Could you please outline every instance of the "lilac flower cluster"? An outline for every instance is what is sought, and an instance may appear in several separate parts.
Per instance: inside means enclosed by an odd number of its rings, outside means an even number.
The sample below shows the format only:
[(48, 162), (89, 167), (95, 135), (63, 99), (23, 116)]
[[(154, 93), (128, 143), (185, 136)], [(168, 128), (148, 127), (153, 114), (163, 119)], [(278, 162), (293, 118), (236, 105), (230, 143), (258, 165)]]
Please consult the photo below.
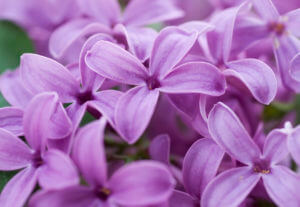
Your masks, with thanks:
[[(0, 171), (18, 171), (0, 193), (0, 207), (169, 207), (239, 207), (258, 206), (260, 201), (284, 207), (300, 207), (300, 176), (291, 164), (300, 165), (300, 128), (291, 124), (295, 119), (293, 113), (289, 113), (277, 123), (264, 123), (261, 117), (264, 107), (274, 101), (289, 102), (300, 90), (300, 0), (285, 1), (284, 6), (280, 0), (133, 0), (123, 2), (122, 8), (117, 0), (0, 0), (0, 18), (15, 22), (25, 29), (34, 42), (37, 54), (22, 54), (19, 68), (1, 75), (0, 89), (3, 96), (11, 106), (0, 108)], [(148, 25), (158, 22), (164, 25), (159, 32)], [(84, 121), (88, 115), (92, 120)]]

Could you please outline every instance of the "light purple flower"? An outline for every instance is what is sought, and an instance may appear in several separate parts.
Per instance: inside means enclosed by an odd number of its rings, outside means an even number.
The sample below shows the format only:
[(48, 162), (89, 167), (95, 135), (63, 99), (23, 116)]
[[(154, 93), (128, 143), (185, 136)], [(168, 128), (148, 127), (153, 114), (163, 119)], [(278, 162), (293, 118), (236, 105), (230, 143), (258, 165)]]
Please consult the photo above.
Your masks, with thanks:
[[(50, 138), (56, 139), (59, 137), (54, 137), (53, 126), (52, 122), (50, 121), (52, 116), (59, 108), (60, 111), (62, 106), (58, 101), (57, 95), (53, 93), (46, 93), (35, 96), (29, 104), (24, 113), (23, 124), (25, 138), (28, 144), (27, 145), (19, 138), (5, 129), (0, 129), (0, 170), (7, 171), (23, 169), (9, 181), (1, 193), (0, 201), (0, 205), (4, 207), (22, 207), (33, 190), (36, 185), (37, 181), (42, 188), (51, 189), (57, 189), (77, 184), (79, 181), (75, 166), (71, 160), (66, 154), (54, 149), (46, 150), (47, 139)], [(64, 133), (71, 133), (70, 129), (66, 129), (66, 124), (65, 126)], [(59, 133), (54, 134), (58, 135)]]
[(114, 172), (112, 176), (108, 179), (107, 170), (107, 166), (105, 158), (105, 153), (103, 144), (105, 123), (105, 118), (87, 125), (80, 130), (76, 136), (73, 152), (73, 157), (85, 180), (89, 186), (74, 186), (59, 190), (49, 191), (42, 191), (33, 196), (30, 202), (30, 206), (35, 207), (42, 207), (47, 206), (51, 203), (52, 207), (71, 207), (84, 206), (88, 207), (97, 206), (105, 206), (109, 207), (118, 206), (153, 206), (166, 202), (171, 195), (174, 184), (174, 180), (166, 167), (162, 164), (152, 161), (138, 161), (124, 166)]
[(204, 190), (202, 199), (201, 206), (205, 207), (222, 206), (226, 207), (239, 206), (261, 179), (268, 194), (277, 205), (282, 206), (300, 206), (300, 200), (298, 194), (300, 187), (299, 185), (300, 177), (296, 174), (286, 167), (279, 164), (288, 154), (286, 142), (287, 134), (280, 130), (276, 129), (270, 132), (267, 137), (264, 146), (263, 153), (251, 138), (237, 117), (232, 110), (222, 103), (217, 103), (209, 115), (208, 126), (212, 137), (220, 147), (224, 149), (229, 155), (246, 165), (245, 166), (234, 168), (226, 171), (220, 174), (208, 184), (207, 188)]
[(116, 106), (115, 117), (116, 127), (121, 136), (130, 143), (134, 143), (144, 131), (148, 124), (154, 111), (160, 92), (169, 93), (202, 93), (217, 96), (223, 94), (225, 89), (225, 81), (223, 75), (213, 66), (209, 64), (201, 62), (191, 62), (175, 67), (183, 58), (195, 43), (198, 34), (194, 33), (187, 33), (175, 27), (170, 27), (162, 31), (157, 38), (154, 43), (150, 59), (150, 64), (149, 69), (145, 66), (134, 56), (120, 47), (112, 43), (105, 41), (98, 41), (86, 55), (86, 63), (93, 71), (106, 78), (123, 83), (136, 86), (125, 93), (118, 101)]

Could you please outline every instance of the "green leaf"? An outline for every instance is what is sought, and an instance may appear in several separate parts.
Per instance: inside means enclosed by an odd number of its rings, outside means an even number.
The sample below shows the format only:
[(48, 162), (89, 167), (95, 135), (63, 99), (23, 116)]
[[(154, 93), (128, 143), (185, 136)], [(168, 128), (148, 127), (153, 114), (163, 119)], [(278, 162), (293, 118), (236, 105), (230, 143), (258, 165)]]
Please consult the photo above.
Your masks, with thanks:
[(0, 107), (3, 107), (10, 106), (10, 105), (4, 98), (0, 92)]
[(18, 171), (10, 171), (8, 172), (4, 171), (0, 171), (0, 192), (2, 191), (6, 184)]
[(21, 29), (21, 28), (14, 24), (8, 21), (0, 21), (0, 73), (4, 72), (7, 69), (12, 69), (16, 68), (19, 64), (19, 60), (21, 55), (24, 53), (28, 52), (32, 52), (34, 51), (32, 42), (27, 35), (24, 30)]

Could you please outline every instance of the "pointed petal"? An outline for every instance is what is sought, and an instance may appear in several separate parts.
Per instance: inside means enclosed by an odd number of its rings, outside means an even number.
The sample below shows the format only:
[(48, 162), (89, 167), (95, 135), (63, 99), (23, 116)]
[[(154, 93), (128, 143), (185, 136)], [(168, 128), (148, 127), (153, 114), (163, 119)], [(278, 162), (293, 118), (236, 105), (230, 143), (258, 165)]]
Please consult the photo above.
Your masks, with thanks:
[(53, 32), (50, 38), (49, 43), (49, 50), (52, 56), (57, 59), (62, 58), (65, 54), (68, 49), (77, 41), (81, 38), (88, 35), (103, 32), (103, 33), (107, 33), (111, 30), (105, 25), (101, 24), (95, 22), (88, 19), (74, 19), (76, 20), (69, 21), (65, 24), (61, 26)]
[[(300, 42), (297, 38), (290, 35), (282, 35), (281, 37), (274, 40), (274, 44), (273, 48), (276, 60), (277, 66), (279, 70), (282, 81), (285, 87), (296, 92), (300, 92), (300, 82), (298, 79), (297, 81), (297, 76), (292, 76), (290, 72), (291, 67), (290, 69), (292, 59), (300, 52)], [(296, 62), (294, 62), (293, 64), (292, 62), (292, 67), (294, 67)], [(294, 71), (294, 69), (291, 70)]]
[(5, 108), (0, 108), (0, 128), (6, 129), (7, 130), (11, 132), (17, 136), (19, 136), (23, 135), (23, 126), (22, 122), (23, 118), (23, 110), (13, 107), (3, 107)]
[(190, 62), (192, 63), (187, 63), (179, 66), (172, 71), (160, 81), (161, 86), (158, 90), (168, 93), (201, 93), (210, 95), (215, 96), (219, 96), (225, 93), (225, 76), (214, 66), (208, 63), (200, 62)]
[(170, 150), (171, 141), (169, 135), (167, 134), (163, 134), (156, 136), (152, 141), (149, 147), (149, 152), (151, 159), (158, 161), (159, 161), (165, 164), (169, 164)]
[(300, 8), (293, 10), (285, 15), (288, 19), (287, 20), (287, 26), (289, 31), (294, 35), (298, 37), (300, 37), (300, 33), (298, 28), (300, 27)]
[(299, 206), (300, 204), (299, 192), (300, 188), (299, 186), (300, 180), (299, 176), (295, 173), (293, 172), (289, 169), (283, 166), (273, 166), (270, 174), (267, 174), (263, 176), (263, 182), (265, 187), (268, 194), (277, 205), (282, 206)]
[(208, 125), (209, 131), (212, 137), (217, 143), (221, 147), (231, 156), (241, 162), (246, 164), (250, 164), (254, 161), (259, 159), (261, 153), (258, 147), (251, 138), (239, 119), (235, 113), (227, 106), (219, 101), (213, 108), (209, 114)]
[(137, 58), (122, 48), (115, 44), (107, 41), (100, 41), (94, 45), (91, 50), (87, 53), (86, 58), (86, 62), (87, 66), (100, 75), (106, 78), (111, 79), (118, 82), (129, 84), (137, 85), (143, 83), (147, 76), (146, 73), (147, 70)]
[(193, 197), (192, 197), (188, 194), (184, 192), (176, 190), (174, 190), (169, 202), (170, 202), (170, 207), (190, 207), (197, 206), (197, 205)]
[(11, 179), (6, 185), (1, 193), (0, 200), (0, 206), (3, 207), (23, 207), (30, 194), (31, 194), (35, 187), (37, 178), (36, 177), (35, 169), (30, 167), (28, 167), (20, 172)]
[(296, 127), (288, 137), (287, 141), (287, 145), (288, 149), (296, 163), (299, 165), (300, 165), (300, 127)]
[(237, 17), (239, 12), (244, 9), (247, 8), (247, 3), (244, 3), (240, 5), (239, 6), (226, 9), (221, 12), (220, 12), (213, 16), (211, 20), (211, 24), (215, 25), (215, 30), (212, 31), (207, 34), (207, 40), (209, 45), (210, 51), (212, 55), (216, 61), (222, 61), (225, 63), (229, 60), (230, 56), (233, 34), (235, 23)]
[(214, 178), (217, 173), (217, 171), (222, 160), (224, 155), (224, 151), (210, 138), (202, 138), (194, 143), (190, 148), (186, 154), (184, 158), (183, 165), (183, 180), (186, 191), (191, 195), (196, 198), (200, 198), (205, 188), (210, 181)]
[(255, 9), (263, 19), (269, 22), (275, 22), (278, 20), (279, 16), (279, 14), (277, 10), (272, 1), (273, 0), (253, 0), (252, 2), (254, 6)]
[(122, 92), (114, 90), (106, 90), (98, 92), (95, 95), (95, 99), (97, 99), (93, 101), (89, 101), (88, 104), (91, 107), (99, 111), (109, 122), (112, 126), (115, 126), (114, 114), (115, 112), (116, 105), (118, 101), (123, 94)]
[(115, 118), (116, 126), (117, 130), (120, 134), (127, 142), (131, 144), (137, 141), (144, 131), (148, 125), (154, 112), (158, 100), (159, 94), (159, 90), (150, 90), (145, 86), (140, 86), (131, 89), (122, 95), (117, 104), (115, 114)]
[(7, 71), (1, 75), (1, 92), (7, 102), (14, 106), (22, 108), (26, 108), (25, 107), (33, 96), (33, 94), (27, 90), (22, 82), (19, 74), (20, 70), (18, 69), (15, 71)]
[(275, 129), (270, 132), (266, 138), (263, 151), (263, 157), (269, 161), (272, 163), (270, 164), (276, 164), (283, 160), (283, 159), (287, 157), (289, 152), (287, 146), (287, 140), (288, 134), (279, 129)]
[(217, 176), (207, 187), (204, 192), (202, 197), (201, 204), (202, 207), (219, 207), (217, 206), (228, 207), (237, 206), (243, 202), (243, 201), (248, 195), (256, 185), (260, 179), (260, 175), (252, 172), (254, 171), (250, 167), (241, 167), (237, 168), (234, 168), (226, 171)]
[(164, 21), (169, 20), (175, 19), (183, 16), (184, 15), (183, 11), (182, 11), (175, 7), (174, 3), (170, 0), (163, 0), (165, 1), (157, 0), (150, 0), (152, 1), (144, 0), (131, 0), (125, 9), (123, 16), (124, 20), (123, 19), (125, 25), (132, 26), (144, 26), (152, 23), (156, 23)]
[(98, 90), (104, 81), (105, 79), (93, 71), (87, 66), (85, 61), (85, 57), (88, 52), (92, 47), (95, 44), (100, 40), (113, 41), (113, 39), (110, 35), (100, 33), (92, 36), (85, 42), (80, 53), (79, 62), (79, 66), (81, 77), (82, 86), (83, 90), (90, 90), (95, 89), (93, 90)]
[(256, 59), (245, 59), (229, 62), (228, 61), (227, 67), (230, 68), (224, 71), (227, 76), (231, 76), (236, 78), (244, 84), (248, 89), (256, 100), (264, 104), (269, 104), (275, 97), (277, 90), (277, 80), (275, 75), (272, 69), (268, 65), (261, 61)]
[(4, 129), (0, 129), (0, 170), (14, 170), (22, 168), (27, 166), (30, 165), (32, 158), (32, 152), (30, 148), (20, 139), (11, 133), (7, 131)]
[(96, 195), (94, 194), (92, 190), (86, 187), (82, 186), (73, 186), (75, 187), (71, 187), (60, 190), (50, 191), (40, 191), (34, 194), (31, 198), (29, 204), (30, 207), (49, 207), (49, 204), (51, 204), (51, 207), (95, 207), (95, 205), (93, 205), (97, 199)]
[(55, 111), (58, 102), (58, 98), (57, 94), (53, 93), (42, 93), (35, 96), (28, 105), (24, 113), (23, 121), (24, 131), (25, 137), (30, 146), (35, 150), (41, 150), (45, 144), (46, 138), (48, 138), (50, 134), (50, 128), (51, 124), (49, 124), (51, 117)]
[(79, 84), (76, 80), (72, 75), (70, 71), (63, 66), (57, 62), (48, 58), (39, 55), (31, 54), (24, 54), (21, 58), (21, 76), (25, 86), (34, 94), (44, 92), (50, 92), (54, 91), (57, 92), (60, 98), (64, 102), (72, 102), (74, 98), (73, 98), (79, 90)]
[(150, 28), (146, 28), (128, 27), (128, 28), (121, 24), (118, 24), (114, 29), (115, 35), (122, 35), (126, 37), (126, 39), (128, 46), (128, 50), (142, 62), (146, 61), (150, 56), (152, 48), (154, 41), (157, 36), (157, 32), (154, 30)]
[(115, 201), (117, 204), (122, 205), (136, 206), (140, 205), (143, 206), (160, 203), (167, 201), (171, 195), (173, 190), (174, 184), (174, 180), (168, 169), (164, 165), (157, 162), (151, 161), (139, 161), (127, 165), (118, 170), (111, 178), (108, 184), (108, 186), (112, 191), (111, 199)]
[(195, 43), (198, 35), (195, 33), (188, 33), (183, 30), (179, 29), (175, 27), (168, 27), (160, 32), (154, 43), (150, 60), (150, 73), (162, 78), (170, 71), (180, 62), (189, 51)]
[(63, 153), (59, 150), (51, 149), (46, 152), (43, 157), (43, 162), (44, 162), (42, 166), (38, 168), (38, 177), (39, 185), (44, 189), (59, 189), (67, 187), (78, 184), (79, 182), (79, 176), (77, 172), (76, 168), (73, 162), (68, 155)]
[(96, 121), (89, 124), (80, 129), (76, 135), (74, 142), (72, 156), (75, 162), (85, 179), (90, 185), (97, 186), (101, 186), (105, 183), (107, 178), (107, 174), (105, 152), (103, 144), (105, 126), (106, 124), (105, 119), (100, 119), (100, 121)]
[(108, 26), (111, 26), (117, 22), (120, 18), (121, 11), (118, 0), (108, 0), (110, 1), (104, 0), (77, 0), (77, 3), (78, 1), (80, 7), (85, 14), (89, 16), (94, 17), (99, 21), (104, 24)]

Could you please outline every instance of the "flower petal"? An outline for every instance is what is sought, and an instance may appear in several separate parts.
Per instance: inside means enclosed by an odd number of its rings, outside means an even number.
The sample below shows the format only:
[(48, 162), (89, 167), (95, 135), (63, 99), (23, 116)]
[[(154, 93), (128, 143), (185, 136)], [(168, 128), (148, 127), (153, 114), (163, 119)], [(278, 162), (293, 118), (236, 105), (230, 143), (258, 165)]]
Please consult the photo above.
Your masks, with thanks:
[(75, 162), (86, 181), (91, 185), (96, 186), (101, 186), (105, 183), (107, 178), (107, 174), (105, 152), (103, 144), (105, 126), (106, 124), (105, 119), (100, 119), (100, 121), (96, 121), (89, 124), (80, 129), (76, 135), (73, 148), (72, 156)]
[(164, 21), (169, 20), (175, 19), (183, 16), (184, 15), (183, 11), (182, 11), (175, 7), (174, 3), (170, 0), (163, 0), (165, 1), (157, 0), (150, 0), (152, 1), (144, 0), (131, 0), (125, 9), (123, 16), (123, 20), (125, 25), (132, 26), (145, 26), (152, 23), (156, 23)]
[(188, 194), (184, 192), (176, 190), (174, 190), (169, 202), (170, 202), (170, 207), (190, 207), (197, 206), (197, 202), (196, 204), (195, 199)]
[(169, 135), (167, 134), (163, 134), (156, 136), (152, 141), (149, 147), (149, 152), (151, 159), (158, 161), (159, 161), (165, 164), (169, 164), (170, 150), (171, 141)]
[(159, 94), (159, 90), (150, 90), (145, 86), (140, 86), (131, 89), (121, 96), (121, 97), (117, 103), (115, 114), (115, 118), (116, 126), (117, 130), (120, 134), (127, 142), (131, 144), (137, 141), (144, 131), (148, 125), (154, 112), (158, 100)]
[(32, 158), (32, 152), (30, 148), (20, 139), (8, 131), (4, 129), (0, 129), (0, 170), (14, 170), (22, 168), (27, 166), (30, 165)]
[(35, 150), (42, 150), (45, 145), (45, 142), (51, 133), (50, 132), (51, 127), (50, 121), (51, 117), (55, 111), (57, 105), (58, 99), (57, 94), (53, 93), (43, 93), (35, 96), (28, 105), (24, 113), (23, 121), (24, 131), (25, 137), (30, 146)]
[(288, 137), (287, 141), (287, 145), (288, 149), (296, 163), (299, 165), (300, 163), (300, 127), (296, 127)]
[(14, 71), (7, 71), (1, 75), (1, 92), (6, 101), (12, 105), (13, 106), (19, 107), (23, 109), (26, 106), (33, 96), (33, 94), (25, 88), (23, 82), (22, 82), (19, 74), (20, 70), (18, 69)]
[(243, 202), (243, 201), (256, 185), (260, 179), (260, 175), (252, 172), (254, 171), (250, 167), (237, 167), (239, 168), (234, 168), (226, 171), (217, 176), (213, 181), (209, 183), (209, 184), (203, 193), (201, 204), (202, 207), (217, 207), (221, 206), (224, 207), (228, 207), (237, 206)]
[(99, 111), (109, 122), (114, 128), (115, 124), (114, 115), (115, 112), (116, 104), (120, 98), (123, 94), (122, 92), (114, 90), (105, 90), (103, 91), (98, 92), (95, 94), (95, 98), (96, 100), (88, 102), (88, 106), (89, 106)]
[(275, 129), (271, 131), (266, 138), (263, 151), (263, 157), (269, 161), (272, 163), (270, 164), (274, 164), (278, 163), (288, 156), (287, 140), (288, 134), (279, 129)]
[(120, 18), (121, 11), (118, 0), (108, 0), (110, 1), (104, 0), (77, 0), (81, 9), (82, 9), (82, 12), (88, 16), (94, 17), (99, 21), (104, 24), (108, 26), (111, 26), (117, 22)]
[(275, 75), (272, 69), (268, 65), (261, 61), (256, 59), (245, 59), (241, 60), (233, 61), (227, 63), (228, 69), (223, 72), (228, 76), (232, 76), (240, 80), (249, 90), (255, 99), (264, 104), (269, 104), (275, 97), (277, 90), (277, 80)]
[(300, 204), (299, 192), (300, 188), (299, 185), (300, 179), (298, 175), (287, 168), (283, 166), (273, 166), (270, 174), (267, 174), (262, 177), (264, 185), (268, 194), (277, 205), (282, 206), (299, 206)]
[(35, 171), (35, 169), (31, 167), (28, 167), (20, 172), (11, 179), (6, 185), (1, 193), (0, 200), (0, 206), (3, 207), (23, 207), (30, 194), (32, 193), (36, 184), (37, 178)]
[(137, 58), (122, 48), (115, 44), (107, 41), (98, 41), (86, 55), (86, 62), (87, 66), (97, 73), (106, 78), (114, 80), (118, 82), (137, 85), (143, 83), (147, 76), (146, 72), (147, 70)]
[(160, 81), (161, 86), (158, 90), (168, 93), (201, 93), (210, 95), (215, 96), (219, 96), (225, 93), (225, 87), (226, 83), (225, 80), (225, 76), (214, 66), (208, 63), (200, 62), (190, 62), (192, 63), (187, 63), (179, 66), (172, 71)]
[(3, 107), (5, 108), (0, 108), (0, 128), (6, 129), (7, 130), (11, 132), (17, 136), (19, 136), (23, 135), (23, 126), (22, 122), (23, 118), (23, 110), (13, 107)]
[(252, 2), (255, 9), (263, 19), (269, 22), (275, 22), (278, 20), (279, 16), (279, 14), (277, 10), (272, 1), (273, 0), (253, 0)]
[(77, 172), (76, 168), (74, 164), (68, 155), (63, 153), (59, 150), (51, 149), (46, 152), (43, 157), (43, 162), (44, 162), (42, 166), (38, 168), (38, 177), (39, 185), (44, 189), (59, 189), (67, 187), (78, 184), (79, 182), (79, 176)]
[(112, 189), (111, 199), (115, 201), (117, 204), (122, 205), (135, 206), (142, 205), (144, 206), (154, 204), (161, 203), (168, 200), (172, 193), (174, 185), (174, 180), (168, 169), (164, 165), (157, 162), (151, 161), (139, 161), (127, 165), (119, 169), (111, 178), (108, 184), (109, 189)]
[(178, 64), (190, 50), (195, 43), (197, 38), (197, 33), (188, 33), (178, 28), (174, 27), (168, 27), (160, 32), (154, 43), (150, 60), (150, 73), (153, 75), (158, 76), (162, 78)]
[(68, 49), (77, 41), (81, 38), (88, 35), (102, 32), (106, 33), (110, 32), (110, 28), (109, 28), (105, 25), (97, 23), (88, 19), (77, 19), (70, 21), (56, 29), (52, 34), (49, 41), (49, 50), (52, 56), (57, 59), (62, 58), (65, 54)]
[(62, 102), (71, 102), (75, 99), (73, 98), (79, 90), (79, 84), (76, 80), (72, 75), (70, 71), (63, 66), (57, 62), (48, 58), (39, 55), (31, 54), (24, 54), (21, 58), (21, 67), (20, 65), (21, 72), (21, 76), (25, 86), (34, 94), (44, 92), (50, 92), (54, 91), (57, 92)]
[(258, 147), (251, 138), (239, 119), (235, 113), (227, 106), (219, 101), (213, 108), (209, 114), (208, 123), (209, 131), (212, 137), (217, 143), (220, 147), (224, 148), (229, 155), (243, 163), (247, 164), (251, 164), (255, 161), (259, 159), (261, 153)]
[(300, 81), (300, 50), (299, 53), (295, 55), (291, 61), (290, 62), (290, 71), (293, 78), (294, 79), (298, 81)]
[(199, 199), (208, 183), (212, 180), (217, 173), (217, 171), (222, 160), (224, 155), (224, 151), (213, 141), (209, 138), (202, 138), (194, 143), (190, 148), (186, 154), (184, 158), (183, 165), (183, 180), (186, 191), (191, 195)]
[(97, 198), (96, 196), (91, 189), (88, 188), (83, 186), (75, 186), (73, 187), (69, 187), (64, 189), (52, 191), (40, 191), (34, 194), (31, 198), (29, 204), (30, 207), (49, 207), (49, 204), (51, 204), (51, 207), (95, 207), (94, 203), (96, 202)]
[(300, 33), (298, 28), (300, 27), (300, 8), (293, 10), (285, 15), (288, 19), (287, 22), (288, 30), (291, 31), (292, 34), (298, 37), (300, 37)]

